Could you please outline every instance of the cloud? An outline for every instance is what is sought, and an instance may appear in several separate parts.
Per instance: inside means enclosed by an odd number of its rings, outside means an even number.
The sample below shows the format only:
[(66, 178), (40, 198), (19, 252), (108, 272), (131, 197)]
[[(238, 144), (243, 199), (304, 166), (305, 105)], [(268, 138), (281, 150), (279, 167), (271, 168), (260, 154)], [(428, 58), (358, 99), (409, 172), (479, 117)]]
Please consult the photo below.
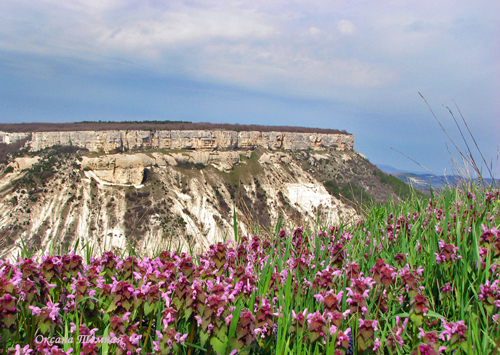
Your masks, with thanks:
[(348, 34), (349, 35), (354, 33), (356, 29), (355, 25), (351, 22), (347, 20), (343, 20), (339, 21), (337, 26), (339, 31), (344, 34)]
[(233, 41), (264, 38), (269, 36), (276, 32), (272, 25), (267, 24), (258, 14), (247, 11), (237, 13), (210, 10), (204, 11), (196, 9), (184, 12), (168, 12), (162, 15), (160, 19), (145, 19), (124, 24), (118, 29), (112, 28), (102, 39), (103, 43), (114, 48), (125, 48), (131, 50), (135, 50), (144, 48), (157, 49), (167, 48), (173, 45), (180, 46), (189, 46), (197, 43), (202, 44), (212, 41), (223, 40)]
[[(479, 127), (495, 124), (499, 106), (494, 104), (499, 94), (500, 68), (498, 64), (498, 46), (492, 45), (498, 36), (498, 0), (484, 0), (474, 3), (464, 0), (424, 2), (384, 0), (359, 4), (351, 1), (299, 0), (291, 2), (282, 0), (258, 0), (247, 2), (228, 0), (171, 0), (167, 2), (127, 0), (47, 0), (41, 1), (17, 0), (0, 2), (0, 69), (12, 77), (11, 83), (21, 90), (34, 78), (42, 78), (48, 83), (55, 79), (76, 81), (99, 75), (113, 82), (116, 71), (139, 76), (146, 71), (154, 77), (172, 77), (275, 97), (309, 100), (322, 100), (349, 107), (348, 112), (376, 113), (387, 120), (387, 126), (392, 128), (391, 120), (414, 123), (427, 115), (416, 92), (421, 91), (438, 107), (452, 97), (470, 116), (479, 117), (470, 125), (478, 128), (478, 135), (492, 135)], [(362, 121), (355, 129), (365, 129), (370, 122)], [(10, 87), (0, 84), (0, 90), (8, 92)]]
[(319, 35), (324, 33), (326, 32), (314, 26), (308, 29), (308, 33), (311, 35), (316, 36), (314, 35)]

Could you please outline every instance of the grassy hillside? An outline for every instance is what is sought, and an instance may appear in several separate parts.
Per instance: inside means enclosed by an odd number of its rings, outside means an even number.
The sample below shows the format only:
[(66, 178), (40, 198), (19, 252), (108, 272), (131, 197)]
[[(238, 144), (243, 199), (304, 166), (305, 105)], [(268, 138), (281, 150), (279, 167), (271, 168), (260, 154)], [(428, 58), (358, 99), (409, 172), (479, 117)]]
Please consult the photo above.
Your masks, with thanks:
[(383, 172), (361, 155), (355, 152), (341, 152), (331, 151), (328, 153), (321, 153), (313, 151), (302, 151), (294, 154), (294, 159), (303, 169), (307, 171), (322, 183), (330, 194), (340, 199), (344, 202), (354, 207), (360, 212), (375, 204), (380, 204), (389, 201), (398, 201), (408, 199), (413, 193), (420, 197), (426, 196), (419, 192), (412, 190), (410, 186), (393, 176)]

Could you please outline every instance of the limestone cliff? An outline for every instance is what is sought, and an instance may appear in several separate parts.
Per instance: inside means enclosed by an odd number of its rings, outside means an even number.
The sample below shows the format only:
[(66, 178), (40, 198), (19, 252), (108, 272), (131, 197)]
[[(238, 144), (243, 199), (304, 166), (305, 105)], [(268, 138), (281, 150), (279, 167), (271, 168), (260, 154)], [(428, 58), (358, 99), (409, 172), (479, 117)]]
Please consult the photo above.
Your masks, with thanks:
[[(17, 169), (0, 175), (0, 245), (0, 257), (13, 257), (19, 252), (21, 239), (33, 251), (40, 255), (51, 248), (69, 250), (79, 241), (80, 246), (87, 244), (97, 253), (112, 249), (122, 251), (132, 247), (139, 253), (152, 255), (156, 250), (169, 247), (202, 252), (209, 244), (234, 237), (233, 210), (237, 215), (239, 235), (247, 235), (258, 228), (272, 229), (280, 217), (291, 226), (314, 222), (319, 216), (325, 224), (337, 224), (341, 221), (348, 221), (357, 215), (355, 211), (327, 192), (323, 184), (302, 168), (291, 152), (275, 151), (260, 148), (253, 151), (168, 151), (144, 153), (86, 156), (72, 148), (59, 147), (40, 152), (38, 156), (32, 158), (33, 165), (24, 170)], [(354, 152), (339, 152), (333, 150), (319, 154), (333, 162), (340, 159), (340, 154), (358, 155)]]
[(173, 248), (195, 252), (204, 251), (210, 244), (234, 237), (233, 212), (236, 216), (239, 236), (255, 232), (267, 237), (281, 218), (288, 227), (317, 223), (318, 219), (323, 224), (349, 223), (357, 218), (357, 213), (351, 206), (352, 199), (384, 201), (389, 197), (398, 198), (398, 193), (379, 178), (380, 172), (353, 148), (354, 137), (348, 134), (202, 130), (194, 131), (128, 131), (99, 131), (34, 132), (30, 135), (0, 134), (3, 143), (11, 143), (28, 139), (28, 148), (11, 155), (7, 163), (0, 163), (0, 258), (17, 256), (22, 240), (30, 251), (41, 254), (53, 249), (61, 253), (71, 250), (76, 244), (89, 246), (98, 254), (111, 249), (122, 253), (133, 247), (137, 253), (152, 255), (160, 249)]
[[(108, 130), (106, 131), (69, 131), (47, 132), (33, 132), (31, 139), (28, 143), (33, 151), (37, 151), (57, 145), (78, 147), (94, 152), (102, 151), (106, 153), (145, 150), (170, 149), (217, 150), (238, 150), (247, 149), (251, 150), (259, 148), (272, 149), (299, 150), (303, 149), (324, 150), (330, 148), (335, 148), (341, 150), (354, 150), (354, 136), (347, 134), (306, 133), (284, 132), (269, 132), (247, 131), (242, 132), (218, 130), (211, 131), (197, 130), (153, 130), (149, 131), (139, 130)], [(7, 142), (12, 142), (26, 137), (19, 133), (10, 133), (0, 132), (0, 138)]]
[(30, 135), (30, 133), (13, 133), (1, 132), (0, 130), (0, 143), (11, 144), (20, 140), (27, 139)]

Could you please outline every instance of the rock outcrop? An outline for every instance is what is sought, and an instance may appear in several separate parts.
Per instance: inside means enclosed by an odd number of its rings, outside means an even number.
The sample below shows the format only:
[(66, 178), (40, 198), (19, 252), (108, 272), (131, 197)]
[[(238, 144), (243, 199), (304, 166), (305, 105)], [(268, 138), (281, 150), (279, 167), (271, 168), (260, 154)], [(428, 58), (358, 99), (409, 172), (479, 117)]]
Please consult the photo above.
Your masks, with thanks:
[(145, 154), (137, 154), (131, 155), (115, 154), (96, 158), (83, 157), (82, 165), (82, 169), (87, 170), (92, 170), (99, 179), (105, 182), (122, 185), (141, 185), (144, 178), (144, 168), (151, 166), (155, 163), (154, 159)]
[(71, 146), (87, 149), (94, 152), (101, 151), (105, 153), (128, 152), (143, 150), (172, 149), (183, 149), (212, 151), (217, 150), (252, 150), (257, 148), (295, 150), (309, 149), (322, 150), (329, 148), (336, 148), (340, 150), (354, 150), (354, 135), (344, 134), (304, 133), (280, 132), (267, 132), (247, 131), (241, 132), (216, 130), (218, 131), (153, 131), (141, 131), (137, 130), (127, 131), (113, 130), (115, 131), (71, 131), (49, 132), (34, 132), (30, 142), (31, 150), (36, 151), (56, 145)]
[[(234, 169), (241, 161), (241, 155), (251, 158), (251, 151), (242, 152), (232, 151), (224, 152), (188, 151), (188, 152), (165, 154), (158, 152), (147, 154), (142, 153), (130, 154), (116, 154), (106, 155), (99, 157), (88, 157), (84, 156), (81, 164), (82, 170), (91, 170), (100, 181), (116, 185), (125, 185), (136, 186), (141, 185), (145, 177), (145, 169), (156, 166), (161, 167), (192, 164), (191, 165), (201, 164), (200, 167), (211, 165), (222, 172), (228, 172)], [(16, 158), (16, 166), (15, 169), (20, 170), (18, 166), (23, 166), (27, 164), (27, 160), (35, 158)], [(17, 160), (21, 160), (18, 164)]]
[(0, 132), (0, 143), (11, 144), (23, 139), (25, 139), (29, 137), (30, 133), (16, 133)]
[(38, 157), (16, 157), (14, 161), (8, 164), (8, 166), (12, 166), (15, 171), (21, 171), (27, 169), (28, 169), (34, 164), (38, 162), (40, 158)]

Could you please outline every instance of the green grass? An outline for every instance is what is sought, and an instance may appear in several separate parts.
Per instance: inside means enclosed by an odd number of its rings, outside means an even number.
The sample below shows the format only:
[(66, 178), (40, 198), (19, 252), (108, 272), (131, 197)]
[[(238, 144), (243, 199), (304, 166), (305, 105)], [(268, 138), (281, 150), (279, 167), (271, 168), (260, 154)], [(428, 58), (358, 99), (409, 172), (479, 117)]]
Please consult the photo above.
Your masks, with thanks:
[[(476, 354), (492, 354), (500, 337), (498, 322), (500, 295), (499, 279), (500, 235), (494, 228), (500, 225), (498, 188), (463, 185), (427, 198), (412, 193), (406, 201), (368, 206), (365, 216), (357, 224), (334, 227), (320, 225), (289, 230), (278, 221), (271, 240), (239, 235), (233, 210), (234, 236), (240, 243), (219, 243), (203, 254), (191, 258), (178, 252), (162, 252), (155, 256), (141, 257), (130, 251), (131, 257), (97, 256), (85, 245), (76, 250), (85, 257), (62, 256), (60, 266), (52, 266), (45, 259), (39, 265), (20, 258), (15, 266), (0, 260), (0, 307), (6, 303), (6, 294), (16, 297), (14, 318), (3, 328), (0, 348), (12, 348), (17, 344), (34, 348), (36, 336), (61, 336), (72, 334), (71, 323), (97, 329), (96, 337), (112, 333), (128, 337), (143, 336), (129, 347), (131, 352), (177, 354), (230, 354), (235, 349), (240, 354), (346, 354), (350, 342), (346, 336), (350, 329), (355, 354)], [(59, 312), (56, 321), (34, 315), (29, 306), (40, 307), (42, 314), (49, 300), (68, 310)], [(99, 345), (92, 354), (121, 353), (117, 344)], [(72, 344), (57, 345), (61, 349), (73, 348), (78, 354), (84, 347), (75, 340)], [(134, 299), (128, 290), (145, 290), (142, 296)], [(32, 278), (38, 293), (27, 292)], [(76, 296), (77, 306), (68, 301), (67, 294)], [(76, 281), (89, 284), (85, 287), (71, 287)], [(43, 279), (57, 287), (47, 289)], [(22, 291), (27, 295), (24, 300), (19, 297)], [(120, 282), (125, 288), (116, 288)]]

